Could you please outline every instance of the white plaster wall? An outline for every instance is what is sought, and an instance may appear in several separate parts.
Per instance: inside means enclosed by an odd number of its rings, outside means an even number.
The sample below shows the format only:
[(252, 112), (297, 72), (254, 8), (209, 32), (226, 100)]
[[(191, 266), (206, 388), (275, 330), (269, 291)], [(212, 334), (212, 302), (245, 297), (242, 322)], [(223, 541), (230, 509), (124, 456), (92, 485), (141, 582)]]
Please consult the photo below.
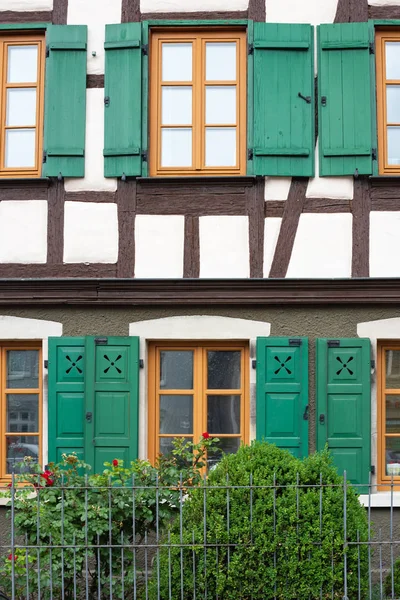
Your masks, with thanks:
[(400, 5), (400, 0), (368, 0), (368, 4), (372, 6), (387, 6)]
[(310, 23), (314, 25), (322, 23), (332, 23), (334, 19), (336, 12), (338, 0), (309, 0), (302, 2), (299, 0), (266, 0), (266, 21), (271, 22)]
[[(42, 345), (42, 375), (43, 387), (42, 436), (42, 464), (45, 465), (48, 461), (48, 373), (44, 366), (44, 360), (48, 360), (48, 338), (51, 336), (61, 336), (63, 327), (61, 323), (43, 320), (0, 315), (0, 340), (5, 340), (9, 341), (16, 340), (33, 340), (40, 341)], [(0, 505), (6, 505), (7, 499), (0, 499)]]
[(310, 278), (351, 277), (352, 250), (352, 215), (343, 213), (333, 214), (306, 214), (301, 215), (296, 235), (291, 258), (287, 274), (288, 278)]
[(183, 274), (184, 246), (184, 217), (174, 215), (168, 216), (138, 215), (135, 222), (135, 278), (181, 278)]
[(104, 89), (100, 88), (91, 88), (86, 90), (86, 123), (85, 146), (85, 178), (66, 178), (65, 183), (65, 191), (84, 191), (88, 190), (101, 191), (115, 191), (117, 188), (117, 180), (112, 178), (104, 178), (104, 160), (103, 156), (104, 140)]
[(191, 12), (200, 11), (204, 12), (219, 11), (225, 11), (246, 10), (248, 7), (249, 0), (229, 0), (229, 4), (226, 0), (141, 0), (140, 7), (142, 13), (153, 12)]
[[(144, 361), (144, 369), (140, 369), (139, 379), (139, 458), (147, 460), (148, 408), (148, 342), (158, 340), (245, 340), (249, 342), (250, 348), (250, 360), (256, 357), (256, 337), (261, 336), (268, 337), (270, 333), (270, 323), (236, 318), (214, 316), (195, 315), (172, 317), (129, 323), (129, 336), (140, 336), (140, 356)], [(256, 372), (249, 364), (250, 383), (250, 440), (255, 439), (256, 431)]]
[(370, 277), (396, 277), (400, 276), (400, 263), (399, 259), (400, 253), (400, 213), (387, 211), (383, 212), (373, 210), (370, 214)]
[(205, 216), (199, 218), (200, 226), (200, 277), (209, 278), (245, 278), (250, 276), (248, 217), (236, 216)]
[[(121, 0), (68, 0), (68, 7), (67, 24), (88, 24), (88, 42), (87, 65), (88, 73), (93, 74), (100, 74), (104, 73), (104, 66), (105, 54), (104, 50), (105, 32), (105, 24), (121, 23)], [(94, 51), (95, 56), (91, 55)]]
[(264, 239), (264, 260), (263, 273), (265, 278), (269, 277), (269, 272), (271, 267), (280, 230), (281, 224), (282, 219), (277, 217), (265, 218)]
[(0, 10), (3, 11), (9, 10), (10, 11), (45, 11), (53, 9), (53, 0), (0, 0)]
[(0, 263), (45, 263), (47, 259), (47, 201), (4, 201), (0, 203)]
[(118, 224), (117, 205), (112, 203), (66, 202), (65, 203), (64, 216), (64, 263), (116, 263), (118, 256)]
[(287, 200), (291, 184), (291, 177), (265, 177), (265, 190), (264, 197), (266, 201), (283, 200)]
[(322, 198), (345, 199), (353, 199), (353, 177), (319, 177), (319, 163), (318, 142), (317, 140), (315, 156), (315, 169), (316, 177), (310, 178), (306, 192), (306, 198)]

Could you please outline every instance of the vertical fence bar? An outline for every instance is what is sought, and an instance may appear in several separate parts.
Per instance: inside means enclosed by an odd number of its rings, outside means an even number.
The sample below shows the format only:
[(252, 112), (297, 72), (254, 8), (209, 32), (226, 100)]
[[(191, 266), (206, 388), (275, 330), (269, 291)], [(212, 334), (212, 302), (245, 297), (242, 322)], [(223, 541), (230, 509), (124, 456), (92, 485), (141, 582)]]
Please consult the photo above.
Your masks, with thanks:
[[(322, 472), (321, 471), (320, 476), (319, 501), (319, 532), (320, 550), (322, 550), (322, 514), (323, 492), (323, 481)], [(321, 576), (320, 593), (320, 600), (322, 600), (323, 596), (323, 580)]]
[(192, 552), (193, 572), (193, 600), (196, 600), (196, 565), (195, 544), (195, 533), (193, 529), (192, 534)]
[(276, 474), (274, 471), (273, 480), (273, 520), (274, 542), (274, 555), (273, 559), (274, 563), (274, 600), (277, 600), (277, 567), (276, 544)]
[[(25, 537), (26, 555), (26, 590), (27, 598), (30, 598), (29, 577), (29, 572), (28, 547), (27, 549), (28, 543), (28, 537), (26, 533)], [(52, 575), (50, 581), (52, 582)], [(52, 600), (52, 596), (51, 595), (51, 600)], [(51, 544), (51, 539), (50, 542)]]
[(98, 595), (98, 599), (96, 600), (100, 600), (101, 596), (101, 563), (100, 542), (100, 536), (101, 535), (97, 534), (97, 577)]
[(180, 553), (180, 572), (181, 594), (181, 600), (183, 600), (184, 596), (184, 590), (183, 567), (183, 513), (182, 508), (183, 508), (182, 504), (183, 496), (183, 485), (182, 472), (180, 473), (179, 494), (179, 519)]
[(148, 600), (148, 532), (146, 528), (145, 533), (144, 539), (145, 545), (145, 592), (145, 596), (146, 600)]
[[(37, 594), (39, 599), (41, 596), (41, 587), (40, 570), (41, 572), (40, 565), (40, 488), (40, 484), (39, 482), (37, 490), (37, 537), (36, 541), (37, 545), (37, 576), (38, 590)], [(61, 525), (63, 533), (63, 516), (62, 519), (62, 523)], [(40, 481), (40, 476), (38, 476), (38, 480)]]
[(359, 531), (357, 528), (357, 560), (358, 558), (357, 565), (358, 585), (358, 600), (361, 600), (361, 573), (360, 552), (360, 538)]
[(85, 484), (84, 500), (85, 514), (85, 531), (84, 535), (85, 545), (85, 596), (86, 600), (89, 600), (88, 572), (89, 571), (88, 550), (88, 476), (86, 473), (84, 478)]
[(203, 528), (204, 550), (204, 598), (207, 599), (207, 529), (206, 525), (207, 513), (206, 502), (207, 504), (206, 487), (207, 482), (206, 479), (206, 474), (204, 474), (203, 483), (203, 495), (204, 493), (203, 500)]
[(121, 581), (121, 597), (125, 599), (125, 574), (124, 555), (124, 533), (125, 532), (121, 531)]
[(169, 596), (168, 600), (173, 600), (172, 597), (172, 583), (171, 562), (171, 533), (169, 529), (168, 531), (168, 590)]
[(383, 596), (383, 579), (382, 574), (383, 576), (382, 553), (382, 531), (380, 527), (379, 530), (379, 560), (380, 566), (379, 570), (380, 576), (380, 583), (379, 581), (380, 587), (380, 597), (382, 600)]
[(372, 600), (372, 579), (371, 556), (371, 505), (372, 483), (372, 474), (370, 471), (369, 475), (368, 502), (368, 574), (369, 596), (369, 600)]
[[(61, 586), (62, 598), (64, 598), (65, 592), (64, 566), (64, 507), (65, 509), (64, 502), (64, 472), (61, 475)], [(39, 492), (38, 494), (38, 500), (39, 498)], [(39, 592), (38, 595), (40, 597)]]
[(137, 600), (137, 587), (136, 564), (136, 513), (135, 480), (135, 476), (133, 473), (132, 478), (132, 529), (133, 551), (133, 561), (134, 579), (133, 586), (134, 596), (134, 600)]
[(15, 600), (15, 538), (15, 480), (14, 467), (12, 470), (11, 495), (11, 560), (11, 586), (12, 600)]
[(159, 543), (160, 540), (159, 535), (159, 480), (157, 472), (156, 474), (156, 557), (157, 579), (157, 584), (158, 596), (160, 596), (160, 576)]
[(110, 600), (112, 600), (113, 596), (113, 573), (112, 562), (113, 548), (112, 525), (112, 514), (111, 491), (111, 476), (108, 479), (108, 514), (109, 520), (108, 524), (109, 532), (108, 538), (109, 550), (109, 573), (110, 595), (109, 593)]
[(230, 557), (230, 505), (229, 484), (229, 475), (227, 472), (226, 479), (226, 490), (227, 512), (226, 510), (227, 518), (227, 544), (228, 542), (227, 551), (228, 567), (228, 571), (229, 573)]
[(390, 507), (390, 552), (391, 574), (391, 596), (393, 600), (395, 598), (394, 589), (394, 567), (393, 544), (393, 493), (394, 489), (393, 474), (391, 476), (391, 487), (390, 500), (391, 498)]
[(76, 600), (77, 588), (77, 583), (76, 579), (77, 579), (76, 558), (76, 536), (74, 532), (73, 539), (73, 573), (74, 579), (73, 584), (74, 600)]
[(343, 600), (348, 600), (348, 588), (347, 575), (347, 551), (348, 547), (347, 542), (347, 475), (346, 470), (344, 470), (343, 477), (343, 540), (344, 562), (344, 593)]

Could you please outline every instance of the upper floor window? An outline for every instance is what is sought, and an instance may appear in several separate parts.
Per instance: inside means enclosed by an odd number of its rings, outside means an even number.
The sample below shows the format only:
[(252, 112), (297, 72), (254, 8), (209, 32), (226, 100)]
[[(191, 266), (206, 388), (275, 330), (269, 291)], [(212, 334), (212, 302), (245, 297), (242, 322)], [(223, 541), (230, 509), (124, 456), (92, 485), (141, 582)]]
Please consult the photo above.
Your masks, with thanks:
[(40, 175), (42, 163), (43, 122), (44, 68), (44, 36), (32, 35), (0, 37), (0, 73), (2, 88), (1, 115), (0, 168), (0, 176), (7, 177), (34, 177)]
[(246, 173), (246, 32), (237, 30), (227, 31), (155, 31), (151, 38), (151, 60), (150, 77), (151, 81), (150, 132), (150, 175), (242, 174)]

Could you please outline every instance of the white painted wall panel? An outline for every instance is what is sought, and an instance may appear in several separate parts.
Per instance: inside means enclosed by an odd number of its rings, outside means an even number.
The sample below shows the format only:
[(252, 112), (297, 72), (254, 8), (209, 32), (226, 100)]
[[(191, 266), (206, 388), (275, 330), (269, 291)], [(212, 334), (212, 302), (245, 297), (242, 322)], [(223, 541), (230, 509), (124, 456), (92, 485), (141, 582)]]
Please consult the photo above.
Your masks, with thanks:
[(322, 198), (345, 199), (353, 199), (353, 177), (319, 177), (319, 164), (318, 143), (317, 141), (315, 157), (315, 169), (316, 177), (309, 179), (306, 195), (307, 198)]
[[(68, 24), (88, 24), (88, 42), (87, 65), (88, 73), (93, 74), (100, 74), (104, 73), (104, 66), (105, 54), (104, 50), (105, 32), (105, 24), (121, 23), (121, 0), (68, 0), (68, 13), (67, 20)], [(95, 52), (95, 57), (91, 54)]]
[(372, 6), (389, 6), (400, 5), (400, 0), (368, 0), (368, 4)]
[(291, 177), (265, 177), (265, 192), (264, 196), (266, 201), (281, 200), (287, 200), (291, 184)]
[(117, 205), (112, 203), (66, 202), (65, 203), (64, 224), (64, 263), (116, 263), (118, 256), (118, 226)]
[(9, 10), (10, 11), (47, 11), (53, 9), (53, 0), (0, 0), (0, 10), (3, 11)]
[(247, 10), (249, 0), (226, 0), (141, 0), (140, 7), (142, 13), (155, 12), (190, 12), (201, 11), (205, 12), (218, 11), (224, 11)]
[(85, 147), (85, 178), (66, 178), (65, 183), (65, 191), (84, 191), (88, 190), (101, 191), (115, 191), (117, 188), (117, 179), (104, 178), (104, 160), (103, 156), (104, 140), (104, 89), (98, 88), (89, 88), (86, 93), (86, 124)]
[(335, 17), (338, 0), (307, 0), (302, 2), (299, 0), (266, 0), (266, 19), (268, 22), (301, 23), (310, 23), (316, 25), (322, 23), (332, 23)]
[(399, 259), (400, 253), (400, 212), (389, 212), (372, 211), (370, 214), (370, 277), (400, 277), (400, 263)]
[(45, 263), (47, 259), (47, 201), (4, 201), (0, 203), (0, 263)]
[(300, 219), (287, 275), (288, 278), (298, 278), (302, 277), (311, 278), (351, 277), (352, 249), (352, 214), (338, 213), (340, 214), (302, 214)]
[(135, 278), (181, 278), (183, 274), (184, 244), (184, 217), (176, 215), (167, 216), (151, 215), (138, 215), (135, 222)]
[(209, 278), (245, 278), (250, 276), (248, 218), (240, 216), (206, 216), (200, 218), (200, 277)]
[(282, 219), (277, 217), (265, 218), (264, 239), (264, 277), (268, 278), (269, 273), (272, 263), (280, 230), (281, 224)]

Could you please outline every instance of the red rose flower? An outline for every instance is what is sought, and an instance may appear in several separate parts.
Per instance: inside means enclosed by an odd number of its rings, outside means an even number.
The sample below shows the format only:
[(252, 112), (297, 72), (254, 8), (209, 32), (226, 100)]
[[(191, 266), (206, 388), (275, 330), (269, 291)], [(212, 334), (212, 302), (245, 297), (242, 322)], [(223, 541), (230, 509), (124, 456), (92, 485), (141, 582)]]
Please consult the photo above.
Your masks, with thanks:
[(6, 487), (11, 488), (12, 487), (12, 483), (10, 483), (6, 485), (8, 486)]
[(14, 559), (15, 562), (17, 560), (17, 556), (15, 554), (14, 556), (10, 553), (8, 557), (8, 558), (10, 561)]
[(203, 440), (204, 439), (208, 439), (210, 438), (210, 434), (207, 432), (206, 432), (202, 433)]
[(117, 465), (119, 464), (117, 459), (115, 459), (112, 461), (112, 465), (115, 467), (119, 466)]
[(40, 476), (46, 480), (46, 486), (53, 486), (54, 484), (54, 479), (52, 479), (53, 475), (54, 474), (50, 471), (47, 470), (43, 472), (45, 473), (40, 474), (42, 475)]

